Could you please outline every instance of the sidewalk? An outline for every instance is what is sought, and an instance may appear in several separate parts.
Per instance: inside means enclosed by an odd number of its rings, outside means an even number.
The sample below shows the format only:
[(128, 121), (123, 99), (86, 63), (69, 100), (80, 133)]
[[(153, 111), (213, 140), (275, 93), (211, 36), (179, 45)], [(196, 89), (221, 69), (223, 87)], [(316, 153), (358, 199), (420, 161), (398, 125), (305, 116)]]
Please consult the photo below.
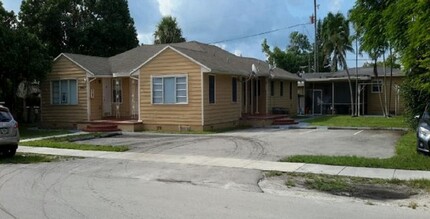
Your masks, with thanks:
[(216, 157), (201, 156), (179, 155), (153, 154), (129, 152), (112, 152), (88, 151), (65, 149), (60, 149), (37, 147), (32, 147), (20, 146), (17, 152), (43, 154), (47, 154), (65, 156), (72, 156), (92, 158), (113, 159), (169, 163), (208, 166), (212, 166), (251, 169), (267, 171), (280, 171), (285, 172), (308, 173), (347, 176), (373, 178), (410, 180), (413, 179), (430, 179), (430, 171), (400, 170), (392, 169), (372, 168), (337, 166), (300, 163), (294, 163), (267, 161)]

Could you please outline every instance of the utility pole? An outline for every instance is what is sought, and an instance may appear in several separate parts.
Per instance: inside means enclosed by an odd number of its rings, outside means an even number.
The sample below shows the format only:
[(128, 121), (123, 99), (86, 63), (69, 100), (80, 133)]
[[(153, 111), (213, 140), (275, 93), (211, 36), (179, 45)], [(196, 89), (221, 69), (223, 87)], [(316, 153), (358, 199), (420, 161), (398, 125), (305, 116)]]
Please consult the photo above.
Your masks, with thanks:
[(360, 115), (359, 110), (359, 105), (358, 107), (360, 95), (359, 96), (360, 91), (359, 93), (360, 88), (358, 86), (358, 34), (355, 40), (355, 44), (356, 60), (356, 66), (355, 70), (356, 76), (355, 84), (356, 88), (356, 99), (355, 116), (359, 116)]
[(317, 61), (318, 47), (317, 30), (317, 7), (316, 0), (314, 0), (314, 16), (313, 20), (314, 26), (315, 36), (314, 53), (314, 73), (318, 72), (317, 66), (318, 68)]

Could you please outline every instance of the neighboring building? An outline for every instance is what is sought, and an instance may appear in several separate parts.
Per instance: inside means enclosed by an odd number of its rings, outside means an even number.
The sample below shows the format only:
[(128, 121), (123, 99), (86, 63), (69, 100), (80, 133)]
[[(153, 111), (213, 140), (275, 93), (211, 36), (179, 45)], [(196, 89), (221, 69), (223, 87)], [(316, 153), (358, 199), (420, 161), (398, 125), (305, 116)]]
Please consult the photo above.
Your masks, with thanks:
[[(385, 74), (383, 67), (377, 67), (379, 78), (376, 78), (373, 71), (373, 67), (367, 68), (353, 68), (349, 69), (352, 85), (354, 101), (359, 97), (358, 106), (360, 115), (383, 115), (382, 106), (386, 106), (390, 105), (389, 110), (391, 115), (398, 115), (403, 113), (404, 109), (404, 104), (399, 92), (404, 76), (400, 69), (393, 69), (392, 76), (389, 68), (385, 68)], [(305, 113), (317, 115), (326, 114), (351, 114), (351, 101), (349, 85), (347, 75), (345, 70), (332, 73), (307, 73), (302, 75), (306, 82), (304, 86), (305, 94)]]
[[(237, 126), (245, 115), (269, 115), (274, 109), (294, 115), (297, 113), (297, 81), (302, 80), (296, 75), (277, 68), (271, 70), (266, 62), (251, 58), (239, 57), (217, 47), (196, 42), (186, 42), (166, 45), (144, 45), (112, 57), (107, 58), (64, 53), (55, 58), (51, 72), (41, 84), (42, 99), (41, 104), (41, 115), (42, 125), (52, 127), (77, 127), (90, 121), (105, 120), (123, 120), (132, 121), (135, 126), (132, 130), (146, 129), (179, 130), (206, 130)], [(252, 73), (253, 64), (258, 70), (257, 74)]]

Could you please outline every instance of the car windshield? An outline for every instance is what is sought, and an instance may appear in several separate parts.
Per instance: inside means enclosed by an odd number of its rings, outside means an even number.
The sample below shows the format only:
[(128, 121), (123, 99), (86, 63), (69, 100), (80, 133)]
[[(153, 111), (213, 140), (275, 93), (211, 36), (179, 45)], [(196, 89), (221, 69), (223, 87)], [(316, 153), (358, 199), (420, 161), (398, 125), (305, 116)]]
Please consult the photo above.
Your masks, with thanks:
[(8, 111), (2, 110), (0, 110), (0, 122), (7, 122), (11, 121), (12, 118)]

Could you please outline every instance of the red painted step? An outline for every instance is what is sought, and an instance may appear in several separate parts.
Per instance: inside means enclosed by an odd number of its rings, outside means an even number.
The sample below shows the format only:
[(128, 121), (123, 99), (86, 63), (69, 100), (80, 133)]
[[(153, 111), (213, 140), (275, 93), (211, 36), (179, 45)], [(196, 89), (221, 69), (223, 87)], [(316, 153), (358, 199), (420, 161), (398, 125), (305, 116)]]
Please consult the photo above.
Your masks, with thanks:
[(118, 127), (117, 125), (109, 124), (90, 124), (85, 128), (84, 127), (83, 131), (92, 132), (110, 132), (121, 131)]
[(279, 119), (275, 119), (272, 124), (275, 125), (292, 125), (297, 124), (299, 123), (294, 120), (295, 119), (288, 118), (277, 118)]

